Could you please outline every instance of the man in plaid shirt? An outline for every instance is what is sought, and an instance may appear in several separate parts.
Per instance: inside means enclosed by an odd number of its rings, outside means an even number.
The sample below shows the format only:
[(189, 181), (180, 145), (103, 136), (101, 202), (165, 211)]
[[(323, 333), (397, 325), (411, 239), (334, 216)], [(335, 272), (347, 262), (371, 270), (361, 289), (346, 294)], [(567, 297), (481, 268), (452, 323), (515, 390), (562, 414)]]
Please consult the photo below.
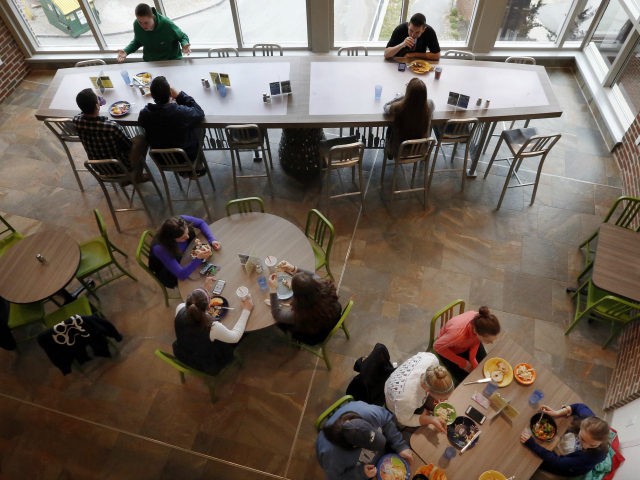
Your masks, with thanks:
[(129, 138), (123, 128), (119, 124), (105, 116), (100, 116), (100, 101), (92, 89), (87, 88), (77, 94), (76, 101), (82, 112), (72, 119), (89, 160), (98, 160), (115, 158), (121, 161), (125, 167), (136, 174), (136, 182), (148, 181), (150, 177), (142, 172), (145, 165), (145, 160), (148, 147), (145, 137), (141, 135)]

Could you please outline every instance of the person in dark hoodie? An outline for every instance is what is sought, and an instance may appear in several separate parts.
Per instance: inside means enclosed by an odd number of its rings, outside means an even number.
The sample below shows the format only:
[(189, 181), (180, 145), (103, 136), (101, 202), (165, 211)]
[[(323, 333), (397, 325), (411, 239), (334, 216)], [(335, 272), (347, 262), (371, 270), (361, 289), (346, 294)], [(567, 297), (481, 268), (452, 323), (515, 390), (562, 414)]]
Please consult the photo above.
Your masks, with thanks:
[(202, 109), (191, 96), (172, 87), (164, 76), (158, 76), (153, 79), (150, 88), (152, 97), (155, 103), (148, 103), (141, 111), (138, 118), (138, 124), (145, 129), (149, 145), (153, 149), (182, 148), (191, 160), (195, 161), (198, 156), (200, 140), (204, 129), (198, 128), (204, 117), (204, 113)]
[(182, 58), (182, 54), (190, 54), (190, 42), (187, 35), (169, 19), (163, 16), (152, 7), (142, 3), (137, 5), (135, 12), (136, 19), (133, 24), (134, 38), (124, 49), (118, 50), (118, 63), (123, 62), (128, 55), (143, 47), (143, 58), (145, 62), (150, 61), (173, 60)]

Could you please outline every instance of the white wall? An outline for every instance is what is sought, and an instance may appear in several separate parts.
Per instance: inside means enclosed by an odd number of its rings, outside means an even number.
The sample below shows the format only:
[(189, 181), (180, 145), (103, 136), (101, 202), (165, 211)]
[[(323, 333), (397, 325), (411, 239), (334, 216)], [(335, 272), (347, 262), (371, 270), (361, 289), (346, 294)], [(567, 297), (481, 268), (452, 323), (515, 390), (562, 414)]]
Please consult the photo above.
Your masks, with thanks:
[(617, 430), (619, 437), (622, 453), (626, 459), (616, 474), (615, 480), (636, 480), (640, 478), (640, 399), (638, 399), (614, 411), (610, 423), (613, 428)]

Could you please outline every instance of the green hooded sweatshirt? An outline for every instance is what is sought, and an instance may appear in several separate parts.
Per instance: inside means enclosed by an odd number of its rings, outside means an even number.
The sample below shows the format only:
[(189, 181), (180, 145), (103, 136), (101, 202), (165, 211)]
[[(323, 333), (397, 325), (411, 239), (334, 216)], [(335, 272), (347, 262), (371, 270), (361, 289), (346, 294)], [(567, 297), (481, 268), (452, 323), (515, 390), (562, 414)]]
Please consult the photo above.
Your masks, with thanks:
[(152, 7), (155, 22), (154, 29), (150, 31), (145, 31), (135, 20), (133, 24), (134, 38), (124, 49), (127, 55), (133, 53), (143, 46), (143, 61), (150, 61), (173, 60), (182, 58), (182, 46), (190, 43), (188, 36), (183, 32), (169, 19), (160, 14)]

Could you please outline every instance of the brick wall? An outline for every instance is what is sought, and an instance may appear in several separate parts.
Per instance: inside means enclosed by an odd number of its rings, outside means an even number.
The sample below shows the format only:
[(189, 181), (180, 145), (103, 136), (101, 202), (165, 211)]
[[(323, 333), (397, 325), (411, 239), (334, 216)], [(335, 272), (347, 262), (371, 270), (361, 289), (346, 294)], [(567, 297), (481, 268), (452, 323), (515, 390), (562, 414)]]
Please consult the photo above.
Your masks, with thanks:
[(630, 127), (625, 134), (621, 144), (613, 150), (613, 155), (620, 170), (622, 179), (623, 194), (632, 196), (640, 197), (640, 148), (635, 143), (636, 139), (640, 136), (640, 112)]
[(615, 368), (612, 375), (605, 397), (603, 409), (608, 410), (620, 407), (640, 397), (640, 322), (636, 321), (630, 324), (620, 335), (619, 352)]
[(0, 17), (0, 59), (3, 63), (0, 66), (0, 101), (2, 101), (11, 93), (12, 93), (28, 72), (28, 67), (23, 54), (18, 45), (13, 38), (9, 30)]

